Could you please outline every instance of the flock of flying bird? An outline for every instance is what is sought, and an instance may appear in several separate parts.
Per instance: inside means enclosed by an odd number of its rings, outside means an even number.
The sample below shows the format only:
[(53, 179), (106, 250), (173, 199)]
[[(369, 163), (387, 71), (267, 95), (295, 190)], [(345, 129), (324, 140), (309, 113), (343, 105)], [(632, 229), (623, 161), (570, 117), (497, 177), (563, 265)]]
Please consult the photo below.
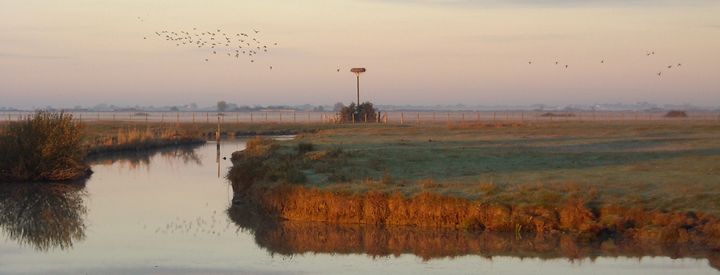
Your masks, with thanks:
[[(679, 63), (675, 64), (667, 65), (667, 69), (677, 68), (682, 67), (682, 63)], [(648, 51), (645, 55), (649, 57), (654, 55), (657, 53), (654, 51)], [(661, 71), (657, 73), (658, 78), (659, 77), (662, 77), (663, 71)], [(565, 64), (562, 66), (566, 69), (570, 68), (568, 64)], [(605, 64), (605, 60), (603, 59), (604, 60), (600, 60), (600, 64)], [(559, 61), (555, 61), (554, 63), (555, 65), (559, 65), (560, 63)], [(532, 65), (533, 63), (533, 61), (531, 60), (527, 62), (529, 63), (527, 64)]]
[[(220, 29), (205, 31), (198, 31), (197, 28), (192, 28), (192, 32), (183, 30), (177, 31), (164, 30), (154, 32), (155, 37), (171, 42), (177, 47), (196, 47), (202, 49), (207, 49), (210, 56), (224, 56), (231, 58), (240, 59), (240, 57), (247, 58), (247, 62), (254, 63), (261, 54), (268, 54), (272, 46), (278, 46), (277, 41), (271, 44), (264, 42), (259, 39), (259, 35), (260, 31), (253, 29), (252, 32), (244, 33), (245, 32), (235, 33), (227, 32)], [(208, 57), (203, 60), (207, 63), (212, 58)], [(272, 70), (273, 66), (269, 65), (269, 69)], [(148, 37), (143, 37), (143, 39), (148, 39)]]
[[(262, 54), (268, 54), (272, 46), (278, 46), (277, 42), (271, 43), (266, 43), (258, 39), (260, 31), (255, 29), (247, 33), (232, 33), (226, 32), (221, 29), (206, 31), (199, 31), (193, 27), (192, 32), (183, 30), (177, 31), (162, 30), (154, 32), (155, 37), (174, 43), (176, 47), (184, 46), (208, 49), (211, 56), (226, 56), (232, 58), (238, 59), (242, 56), (252, 63)], [(670, 69), (682, 67), (682, 63), (678, 63), (669, 65), (665, 68)], [(649, 57), (655, 55), (656, 51), (647, 51), (645, 55)], [(663, 72), (662, 70), (656, 73), (658, 77), (662, 77)], [(144, 22), (143, 18), (137, 17), (138, 22)], [(555, 61), (554, 65), (559, 66), (561, 61)], [(569, 69), (569, 65), (565, 64), (560, 66)], [(206, 62), (210, 61), (210, 57), (203, 59)], [(530, 60), (527, 64), (532, 65), (534, 61)], [(604, 58), (599, 64), (605, 64)], [(269, 64), (269, 69), (272, 70), (273, 66)], [(338, 66), (337, 73), (342, 70)], [(148, 37), (143, 37), (143, 39), (148, 39)]]

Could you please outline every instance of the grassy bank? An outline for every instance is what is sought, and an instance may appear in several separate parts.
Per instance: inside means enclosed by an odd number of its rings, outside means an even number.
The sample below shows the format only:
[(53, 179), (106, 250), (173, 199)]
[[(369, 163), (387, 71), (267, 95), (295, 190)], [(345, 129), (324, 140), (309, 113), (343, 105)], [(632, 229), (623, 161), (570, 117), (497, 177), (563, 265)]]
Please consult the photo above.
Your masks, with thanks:
[(717, 187), (720, 178), (720, 124), (704, 122), (672, 123), (558, 123), (499, 125), (465, 124), (401, 127), (334, 129), (299, 135), (296, 140), (287, 142), (256, 141), (249, 143), (248, 151), (234, 155), (235, 166), (229, 175), (235, 186), (238, 201), (252, 201), (261, 205), (270, 213), (290, 220), (311, 220), (345, 223), (386, 224), (472, 228), (496, 231), (573, 232), (593, 237), (603, 234), (623, 235), (629, 238), (654, 237), (661, 240), (687, 242), (693, 234), (707, 238), (720, 237), (717, 215), (720, 211)]
[(204, 135), (200, 130), (189, 127), (168, 127), (164, 125), (156, 125), (143, 127), (124, 125), (89, 125), (85, 139), (85, 143), (89, 155), (93, 155), (107, 153), (129, 151), (136, 151), (161, 148), (167, 146), (201, 144), (207, 140)]
[[(299, 135), (294, 141), (276, 142), (276, 149), (269, 161), (284, 159), (287, 164), (303, 173), (306, 180), (299, 181), (308, 186), (324, 189), (356, 192), (377, 191), (388, 193), (396, 191), (406, 195), (428, 192), (490, 203), (502, 203), (554, 206), (561, 204), (573, 193), (582, 192), (591, 203), (609, 203), (622, 206), (642, 206), (655, 210), (703, 211), (720, 214), (720, 191), (716, 188), (720, 178), (720, 124), (696, 122), (683, 124), (649, 123), (607, 124), (599, 123), (549, 123), (530, 125), (508, 125), (502, 126), (469, 124), (415, 127), (364, 128), (334, 129)], [(299, 149), (300, 144), (310, 144), (313, 150)]]
[[(244, 136), (269, 135), (286, 135), (302, 133), (314, 133), (322, 130), (359, 127), (351, 124), (305, 123), (248, 123), (242, 122), (238, 123), (229, 121), (221, 123), (220, 128), (222, 137)], [(214, 138), (215, 133), (218, 129), (217, 123), (203, 123), (199, 122), (195, 123), (183, 122), (179, 123), (141, 122), (130, 122), (122, 121), (112, 122), (109, 121), (105, 122), (86, 122), (85, 125), (88, 130), (90, 138), (101, 136), (113, 135), (120, 129), (166, 129), (177, 130), (181, 132), (192, 132), (207, 138)], [(371, 125), (368, 127), (380, 127), (380, 125)]]

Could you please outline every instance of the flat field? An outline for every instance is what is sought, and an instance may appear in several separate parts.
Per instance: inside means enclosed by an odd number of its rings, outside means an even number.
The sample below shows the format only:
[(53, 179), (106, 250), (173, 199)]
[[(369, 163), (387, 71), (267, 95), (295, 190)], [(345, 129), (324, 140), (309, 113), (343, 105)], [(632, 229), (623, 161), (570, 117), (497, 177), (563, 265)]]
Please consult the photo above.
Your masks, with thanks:
[(478, 124), (378, 125), (367, 127), (360, 125), (300, 134), (296, 140), (280, 142), (279, 154), (298, 154), (300, 143), (311, 143), (313, 149), (301, 154), (302, 164), (298, 165), (307, 178), (304, 184), (322, 189), (349, 192), (381, 191), (386, 192), (400, 192), (408, 195), (429, 192), (493, 203), (551, 206), (563, 203), (572, 196), (579, 197), (591, 205), (613, 205), (661, 211), (696, 211), (720, 215), (720, 123), (708, 121), (663, 121), (659, 122), (549, 122), (529, 124)]

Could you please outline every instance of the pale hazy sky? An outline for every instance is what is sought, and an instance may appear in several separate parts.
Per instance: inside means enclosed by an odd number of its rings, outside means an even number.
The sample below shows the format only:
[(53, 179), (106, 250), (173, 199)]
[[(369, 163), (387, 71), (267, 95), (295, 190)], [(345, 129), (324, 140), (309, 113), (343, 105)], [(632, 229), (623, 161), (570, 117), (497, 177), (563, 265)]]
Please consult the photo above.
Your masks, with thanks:
[[(203, 106), (221, 100), (244, 104), (328, 104), (354, 101), (354, 76), (347, 70), (354, 66), (364, 66), (369, 70), (362, 78), (362, 99), (381, 104), (433, 105), (438, 104), (552, 104), (624, 102), (685, 103), (720, 106), (720, 1), (714, 0), (447, 0), (407, 0), (269, 1), (112, 0), (104, 1), (0, 0), (0, 107), (68, 106), (101, 104), (180, 105), (195, 102)], [(151, 39), (154, 32), (161, 30), (190, 30), (194, 27), (204, 30), (220, 28), (229, 32), (246, 32), (259, 28), (263, 39), (278, 42), (279, 46), (253, 64), (228, 58), (204, 62), (209, 53), (188, 47), (177, 47), (161, 39)], [(554, 65), (556, 59), (570, 67), (566, 71)], [(683, 63), (682, 67), (667, 70), (666, 65)], [(645, 56), (646, 51), (655, 51), (657, 55)]]

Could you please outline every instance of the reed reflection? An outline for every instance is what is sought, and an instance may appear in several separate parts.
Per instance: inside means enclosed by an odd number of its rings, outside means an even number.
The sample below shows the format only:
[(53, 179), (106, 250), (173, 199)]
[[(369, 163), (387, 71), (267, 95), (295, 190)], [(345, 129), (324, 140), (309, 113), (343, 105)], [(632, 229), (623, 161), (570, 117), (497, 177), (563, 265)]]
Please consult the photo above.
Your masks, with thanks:
[(53, 249), (59, 249), (64, 250), (72, 248), (74, 243), (85, 240), (85, 219), (87, 212), (83, 199), (87, 196), (84, 183), (74, 183), (72, 184), (8, 184), (0, 186), (0, 228), (8, 240), (13, 240), (24, 246), (28, 246), (40, 251), (47, 251)]
[(637, 258), (662, 256), (660, 257), (707, 259), (713, 268), (720, 270), (720, 253), (689, 246), (669, 246), (656, 242), (630, 241), (608, 238), (603, 240), (590, 242), (565, 234), (539, 235), (523, 235), (507, 234), (439, 228), (423, 228), (399, 226), (379, 226), (352, 224), (330, 224), (313, 222), (281, 221), (268, 218), (260, 211), (248, 205), (235, 205), (228, 208), (227, 213), (230, 219), (241, 229), (254, 234), (256, 244), (272, 253), (288, 256), (307, 253), (350, 254), (364, 254), (373, 257), (398, 256), (402, 254), (413, 254), (425, 260), (473, 255), (489, 258), (503, 256), (522, 258), (553, 259), (568, 259), (572, 261), (594, 260), (599, 257), (624, 257)]
[(130, 170), (144, 169), (149, 170), (151, 160), (157, 156), (160, 158), (153, 161), (161, 161), (171, 166), (179, 162), (186, 164), (202, 165), (202, 160), (196, 151), (201, 145), (181, 145), (177, 146), (149, 150), (112, 152), (97, 154), (89, 157), (89, 164), (94, 165), (110, 166), (118, 163), (122, 167), (126, 167)]

